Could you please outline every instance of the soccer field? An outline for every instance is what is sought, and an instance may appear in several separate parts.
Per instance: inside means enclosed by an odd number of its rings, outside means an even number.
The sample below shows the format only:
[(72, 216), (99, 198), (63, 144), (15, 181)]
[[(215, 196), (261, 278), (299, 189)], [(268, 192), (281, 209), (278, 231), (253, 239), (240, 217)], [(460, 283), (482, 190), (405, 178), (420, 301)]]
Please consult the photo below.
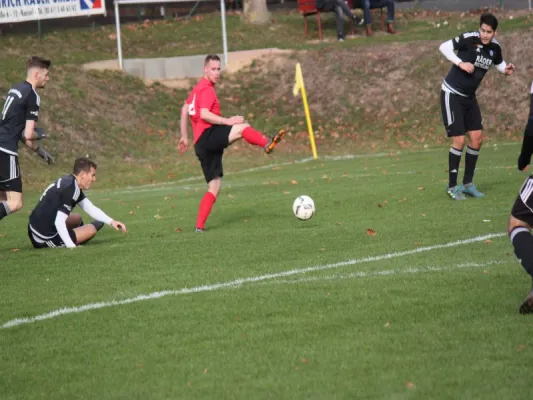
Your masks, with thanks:
[[(233, 173), (230, 154), (223, 189), (203, 233), (193, 233), (198, 204), (206, 186), (202, 179), (193, 178), (169, 184), (109, 190), (90, 190), (88, 197), (113, 217), (126, 223), (130, 232), (123, 236), (107, 227), (90, 243), (77, 249), (33, 250), (26, 235), (27, 216), (40, 194), (26, 196), (24, 211), (2, 221), (0, 230), (0, 399), (178, 399), (241, 399), (264, 398), (287, 399), (365, 398), (402, 399), (529, 399), (531, 395), (531, 318), (517, 313), (531, 283), (516, 258), (505, 232), (508, 215), (525, 175), (518, 172), (515, 165), (520, 144), (490, 145), (482, 149), (475, 180), (486, 198), (455, 202), (446, 197), (448, 149), (319, 159), (273, 165)], [(301, 193), (313, 197), (318, 213), (303, 223), (292, 216), (291, 203)]]

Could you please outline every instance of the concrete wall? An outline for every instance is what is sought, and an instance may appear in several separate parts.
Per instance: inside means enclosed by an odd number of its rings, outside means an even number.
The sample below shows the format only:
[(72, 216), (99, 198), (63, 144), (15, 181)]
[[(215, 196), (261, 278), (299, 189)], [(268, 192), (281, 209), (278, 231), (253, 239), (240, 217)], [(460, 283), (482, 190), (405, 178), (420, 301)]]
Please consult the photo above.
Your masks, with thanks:
[[(124, 72), (133, 75), (146, 80), (171, 79), (198, 78), (203, 76), (203, 66), (205, 55), (199, 55), (195, 56), (191, 56), (164, 58), (138, 59), (123, 59)], [(225, 69), (223, 55), (219, 54), (222, 61), (222, 69)]]

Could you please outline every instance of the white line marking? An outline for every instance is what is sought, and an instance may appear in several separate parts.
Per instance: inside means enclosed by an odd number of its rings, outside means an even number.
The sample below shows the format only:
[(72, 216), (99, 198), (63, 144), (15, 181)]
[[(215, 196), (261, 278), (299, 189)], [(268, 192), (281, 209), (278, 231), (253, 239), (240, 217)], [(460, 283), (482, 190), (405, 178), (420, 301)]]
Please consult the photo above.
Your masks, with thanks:
[(259, 282), (284, 277), (305, 274), (309, 272), (334, 269), (346, 266), (389, 259), (451, 247), (479, 242), (507, 235), (504, 233), (492, 233), (463, 240), (459, 240), (452, 242), (430, 246), (416, 248), (416, 249), (357, 259), (353, 259), (335, 263), (308, 267), (299, 269), (294, 269), (282, 272), (262, 275), (253, 277), (243, 278), (232, 281), (175, 290), (167, 290), (139, 295), (135, 297), (121, 300), (115, 300), (107, 302), (92, 303), (76, 307), (65, 307), (43, 314), (32, 317), (22, 318), (16, 318), (5, 323), (0, 327), (3, 329), (50, 319), (69, 314), (80, 313), (91, 310), (123, 305), (160, 298), (171, 295), (177, 295), (211, 291), (226, 288), (237, 287), (249, 283)]
[[(135, 186), (129, 186), (122, 190), (113, 191), (113, 193), (120, 193), (141, 192), (143, 189), (148, 190), (155, 188), (160, 188), (167, 187), (183, 183), (200, 180), (204, 180), (204, 176), (195, 176), (164, 183), (157, 183)], [(311, 157), (280, 163), (274, 163), (233, 172), (230, 175), (254, 172), (270, 169), (271, 168), (307, 163), (315, 160)], [(339, 156), (324, 156), (319, 159), (318, 162), (323, 161), (334, 161), (349, 160), (359, 158), (365, 158), (384, 157), (392, 154), (397, 156), (401, 155), (400, 151), (395, 153), (391, 152), (389, 153), (383, 153), (365, 154), (357, 155), (351, 154)]]
[(505, 261), (491, 261), (484, 263), (466, 263), (453, 265), (444, 267), (432, 266), (417, 267), (403, 269), (393, 270), (370, 271), (368, 272), (360, 271), (348, 274), (339, 274), (321, 277), (314, 277), (286, 280), (274, 280), (267, 282), (258, 282), (257, 285), (286, 284), (291, 284), (313, 282), (350, 279), (351, 278), (363, 278), (377, 276), (385, 276), (403, 274), (414, 274), (430, 272), (439, 272), (451, 270), (481, 267), (488, 267), (494, 265), (498, 265), (505, 264)]

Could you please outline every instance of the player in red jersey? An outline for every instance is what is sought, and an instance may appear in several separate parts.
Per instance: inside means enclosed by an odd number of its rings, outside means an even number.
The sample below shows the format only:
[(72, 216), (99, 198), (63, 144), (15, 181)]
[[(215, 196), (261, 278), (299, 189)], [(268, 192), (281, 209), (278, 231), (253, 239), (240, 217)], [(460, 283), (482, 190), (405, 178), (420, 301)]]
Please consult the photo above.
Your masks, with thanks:
[(250, 144), (262, 147), (267, 154), (271, 153), (276, 145), (282, 140), (285, 132), (281, 130), (270, 138), (268, 138), (245, 122), (244, 117), (240, 116), (233, 116), (229, 118), (222, 117), (219, 102), (215, 90), (215, 86), (220, 79), (221, 63), (219, 55), (207, 55), (204, 64), (204, 76), (192, 90), (181, 110), (181, 119), (180, 123), (181, 137), (178, 146), (179, 151), (183, 154), (188, 148), (188, 125), (187, 116), (189, 116), (193, 130), (195, 153), (200, 161), (204, 176), (208, 185), (208, 190), (204, 195), (200, 203), (196, 226), (196, 232), (203, 232), (206, 221), (221, 189), (221, 179), (223, 175), (222, 158), (225, 148), (242, 138)]

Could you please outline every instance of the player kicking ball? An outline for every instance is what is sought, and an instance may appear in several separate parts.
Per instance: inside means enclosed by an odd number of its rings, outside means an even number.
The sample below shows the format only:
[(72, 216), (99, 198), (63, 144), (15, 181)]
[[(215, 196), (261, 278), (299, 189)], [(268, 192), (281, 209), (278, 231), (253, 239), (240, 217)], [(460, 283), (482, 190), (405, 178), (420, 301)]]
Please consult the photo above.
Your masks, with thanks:
[[(30, 240), (35, 248), (49, 248), (64, 247), (73, 248), (86, 242), (94, 237), (104, 224), (108, 224), (116, 230), (120, 230), (125, 233), (127, 228), (123, 223), (112, 219), (90, 201), (82, 191), (88, 190), (96, 179), (96, 164), (87, 158), (78, 158), (75, 162), (72, 174), (61, 177), (46, 188), (39, 201), (29, 218), (28, 233)], [(72, 210), (76, 205), (80, 206), (86, 213), (94, 219), (90, 224), (84, 225), (81, 216), (77, 214), (71, 214)]]
[(198, 213), (196, 227), (196, 232), (203, 232), (205, 224), (220, 191), (223, 174), (222, 159), (224, 149), (233, 143), (241, 139), (253, 145), (263, 148), (268, 155), (282, 139), (285, 132), (281, 130), (270, 138), (255, 130), (247, 124), (242, 116), (233, 116), (229, 118), (222, 117), (220, 106), (215, 90), (215, 86), (219, 81), (221, 69), (221, 62), (218, 55), (207, 55), (204, 64), (204, 76), (192, 90), (181, 110), (181, 118), (180, 122), (181, 136), (178, 147), (179, 151), (183, 154), (188, 148), (188, 125), (187, 116), (189, 116), (193, 130), (195, 152), (200, 162), (208, 188), (201, 201)]

